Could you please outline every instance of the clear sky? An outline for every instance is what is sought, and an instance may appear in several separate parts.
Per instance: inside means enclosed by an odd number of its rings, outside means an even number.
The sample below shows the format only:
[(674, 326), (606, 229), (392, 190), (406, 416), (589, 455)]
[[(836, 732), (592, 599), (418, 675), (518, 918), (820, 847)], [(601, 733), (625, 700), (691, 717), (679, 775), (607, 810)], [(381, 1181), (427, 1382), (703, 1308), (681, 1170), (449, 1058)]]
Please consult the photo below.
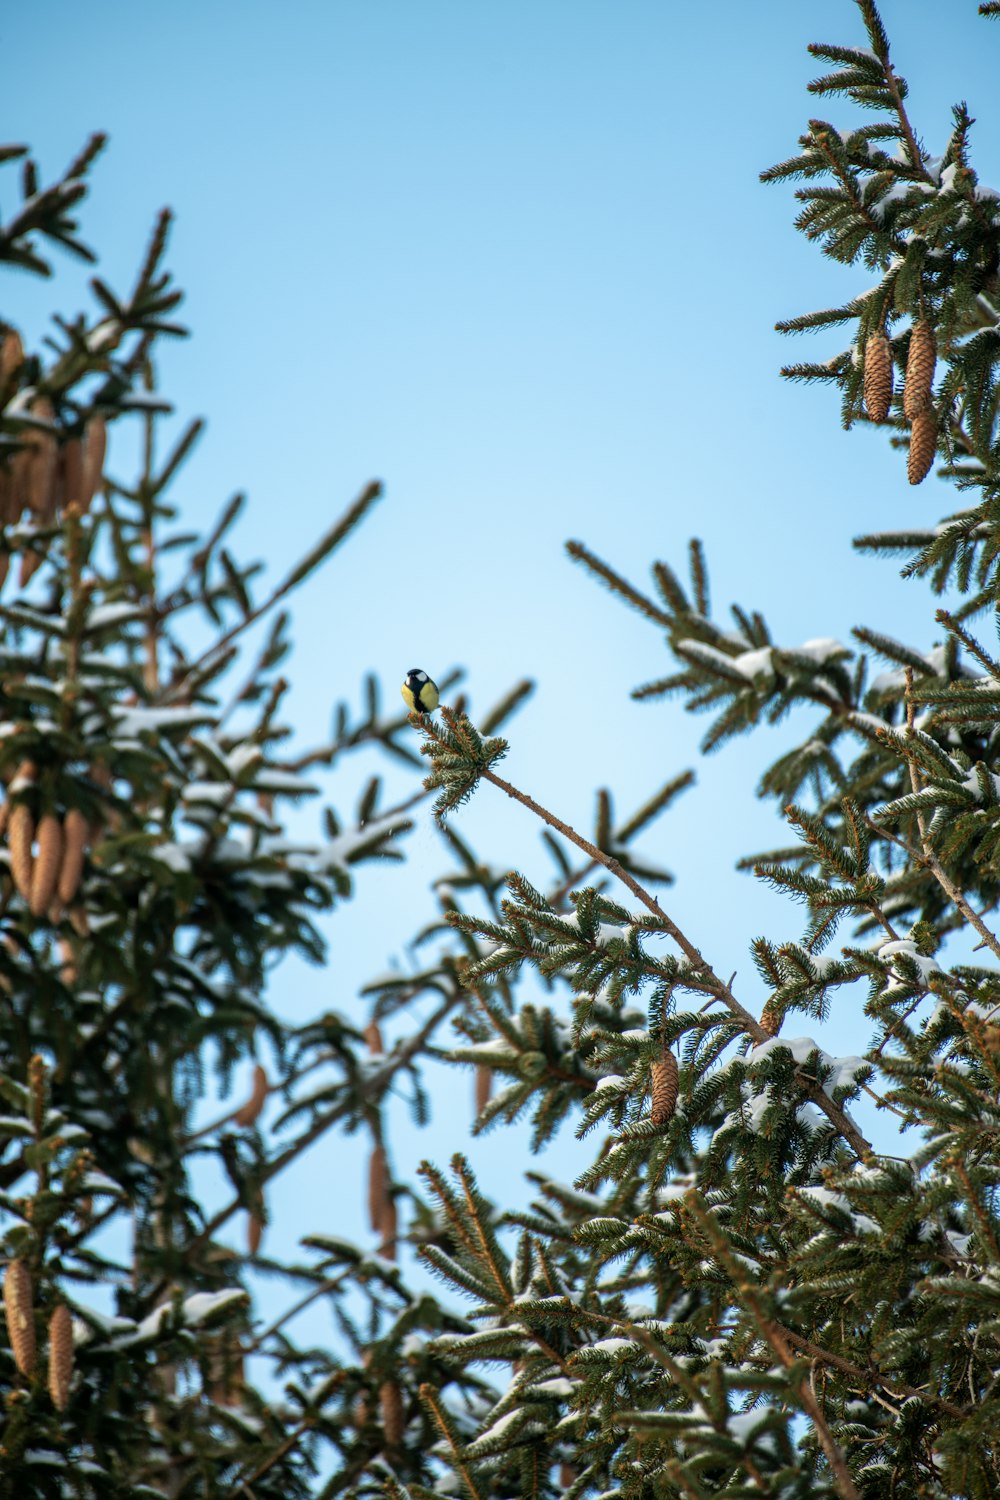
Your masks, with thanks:
[[(376, 670), (392, 697), (406, 668), (465, 666), (475, 712), (527, 674), (539, 691), (510, 727), (509, 776), (568, 820), (589, 829), (595, 786), (610, 784), (626, 813), (666, 777), (695, 762), (703, 725), (670, 703), (632, 704), (629, 689), (664, 672), (668, 660), (654, 629), (613, 602), (566, 559), (561, 546), (573, 535), (637, 578), (658, 555), (679, 562), (694, 531), (708, 546), (716, 602), (761, 607), (784, 645), (868, 624), (930, 647), (934, 612), (921, 584), (903, 585), (892, 564), (852, 555), (849, 538), (863, 529), (934, 523), (951, 501), (937, 479), (910, 491), (903, 461), (877, 433), (840, 431), (836, 393), (783, 383), (781, 362), (836, 353), (840, 336), (782, 341), (775, 320), (838, 301), (866, 284), (865, 272), (834, 267), (792, 230), (792, 189), (758, 185), (757, 172), (791, 153), (809, 115), (829, 110), (836, 124), (851, 123), (843, 107), (807, 97), (808, 41), (866, 42), (849, 0), (691, 3), (651, 0), (301, 0), (295, 4), (34, 0), (0, 15), (4, 138), (31, 143), (47, 175), (60, 171), (94, 128), (110, 132), (83, 223), (112, 287), (128, 284), (162, 204), (178, 213), (170, 253), (194, 336), (163, 359), (164, 382), (182, 418), (204, 413), (210, 428), (174, 497), (188, 520), (206, 525), (233, 489), (251, 492), (240, 552), (264, 557), (274, 582), (373, 475), (386, 481), (386, 498), (363, 530), (296, 602), (293, 716), (306, 743), (325, 737), (334, 700), (356, 696), (364, 672)], [(752, 788), (780, 741), (764, 732), (699, 766), (699, 783), (644, 846), (681, 877), (669, 908), (755, 1010), (761, 1000), (746, 952), (752, 936), (798, 937), (801, 913), (731, 870), (740, 854), (786, 841), (770, 807), (752, 803)], [(882, 6), (918, 131), (940, 152), (958, 98), (972, 106), (976, 164), (987, 182), (1000, 180), (1000, 28), (977, 18), (975, 0), (895, 0)], [(357, 1006), (357, 987), (384, 967), (430, 910), (422, 889), (444, 865), (425, 814), (408, 869), (360, 873), (361, 899), (331, 922), (331, 967), (277, 978), (272, 1000), (286, 1015)], [(492, 860), (546, 878), (531, 820), (482, 793), (460, 824)], [(62, 261), (57, 288), (5, 275), (3, 312), (36, 338), (56, 304), (69, 316), (83, 305), (87, 272)], [(303, 1179), (287, 1186), (275, 1246), (313, 1228), (350, 1230), (362, 1173), (332, 1149), (308, 1169), (349, 1178), (337, 1227), (295, 1211)], [(428, 1134), (400, 1140), (401, 1164), (463, 1144), (465, 1087)], [(512, 1152), (503, 1134), (479, 1154), (487, 1192), (508, 1191)], [(552, 1153), (552, 1171), (571, 1178), (590, 1148), (569, 1140)], [(868, 1025), (855, 1015), (839, 1021), (832, 1046), (861, 1051)], [(333, 786), (345, 808), (357, 778), (350, 768)]]

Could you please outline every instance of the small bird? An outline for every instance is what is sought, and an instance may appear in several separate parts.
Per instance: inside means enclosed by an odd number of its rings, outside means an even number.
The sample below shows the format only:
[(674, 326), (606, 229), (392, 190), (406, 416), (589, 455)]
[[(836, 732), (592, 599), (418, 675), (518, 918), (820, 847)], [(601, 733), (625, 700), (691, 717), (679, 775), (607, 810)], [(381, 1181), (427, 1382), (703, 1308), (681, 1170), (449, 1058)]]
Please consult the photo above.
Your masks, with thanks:
[(431, 713), (439, 705), (439, 694), (437, 686), (422, 669), (410, 669), (401, 687), (401, 693), (410, 711), (425, 714)]

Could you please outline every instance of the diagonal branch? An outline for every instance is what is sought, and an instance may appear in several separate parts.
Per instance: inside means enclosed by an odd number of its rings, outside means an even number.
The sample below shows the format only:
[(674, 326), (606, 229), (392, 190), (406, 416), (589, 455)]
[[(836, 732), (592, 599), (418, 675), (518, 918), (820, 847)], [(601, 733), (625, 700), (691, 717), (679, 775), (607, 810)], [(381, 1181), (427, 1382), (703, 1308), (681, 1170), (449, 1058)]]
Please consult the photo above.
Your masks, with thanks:
[[(529, 796), (488, 768), (482, 768), (482, 777), (525, 807), (588, 855), (593, 863), (601, 865), (617, 878), (659, 921), (687, 959), (692, 969), (702, 976), (706, 986), (727, 1008), (746, 1034), (759, 1046), (771, 1038), (755, 1018), (736, 998), (729, 985), (718, 976), (696, 946), (667, 914), (656, 900), (617, 859), (603, 851)], [(803, 1079), (803, 1087), (809, 1098), (826, 1116), (860, 1158), (865, 1159), (872, 1154), (872, 1147), (843, 1109), (834, 1102), (818, 1082)]]

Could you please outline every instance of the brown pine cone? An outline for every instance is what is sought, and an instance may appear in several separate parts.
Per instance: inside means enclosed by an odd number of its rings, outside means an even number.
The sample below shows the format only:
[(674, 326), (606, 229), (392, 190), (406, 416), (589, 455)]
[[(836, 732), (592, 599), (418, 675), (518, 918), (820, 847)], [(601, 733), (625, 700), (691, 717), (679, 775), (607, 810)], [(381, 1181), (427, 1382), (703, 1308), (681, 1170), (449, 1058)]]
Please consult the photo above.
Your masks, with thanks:
[(245, 1105), (233, 1116), (233, 1123), (242, 1128), (248, 1128), (256, 1122), (263, 1108), (269, 1092), (269, 1083), (266, 1071), (258, 1064), (255, 1069), (254, 1078), (251, 1094)]
[(11, 376), (15, 374), (24, 363), (24, 353), (22, 341), (16, 329), (8, 326), (0, 343), (0, 388), (6, 387)]
[(60, 872), (63, 854), (63, 829), (61, 821), (55, 814), (47, 813), (40, 820), (37, 832), (38, 853), (35, 859), (31, 887), (30, 908), (35, 918), (44, 916), (52, 902)]
[(378, 1229), (381, 1239), (378, 1251), (379, 1255), (394, 1262), (397, 1258), (398, 1211), (395, 1199), (390, 1192), (387, 1196), (382, 1212), (382, 1218)]
[(87, 511), (101, 483), (106, 452), (107, 436), (105, 419), (101, 416), (94, 416), (88, 424), (84, 435), (83, 452), (82, 477), (79, 503), (82, 511)]
[(247, 1228), (247, 1237), (248, 1253), (252, 1256), (256, 1255), (260, 1247), (263, 1229), (263, 1220), (257, 1213), (252, 1212), (248, 1215)]
[(370, 1228), (377, 1233), (381, 1232), (387, 1204), (391, 1197), (389, 1172), (386, 1153), (382, 1144), (376, 1144), (372, 1151), (369, 1166), (369, 1182), (368, 1203)]
[(890, 345), (884, 333), (880, 332), (869, 336), (866, 343), (864, 362), (864, 403), (868, 415), (874, 422), (883, 422), (888, 418), (893, 392), (893, 366)]
[(25, 900), (30, 901), (34, 866), (32, 847), (34, 836), (34, 819), (28, 806), (22, 802), (12, 807), (8, 827), (8, 837), (11, 870), (17, 890)]
[(9, 1337), (17, 1369), (27, 1377), (34, 1372), (36, 1361), (36, 1346), (33, 1311), (33, 1288), (30, 1273), (22, 1260), (14, 1259), (9, 1263), (4, 1278), (4, 1304)]
[(911, 333), (903, 397), (904, 413), (908, 420), (913, 421), (921, 413), (930, 407), (933, 394), (933, 382), (936, 360), (936, 349), (933, 329), (927, 321), (921, 320), (915, 324)]
[(382, 1420), (387, 1446), (391, 1448), (400, 1448), (405, 1432), (405, 1417), (402, 1393), (398, 1383), (393, 1380), (387, 1380), (380, 1383), (379, 1394)]
[(79, 505), (82, 497), (84, 456), (83, 451), (83, 444), (79, 436), (68, 440), (62, 447), (60, 452), (62, 485), (62, 503), (65, 509), (74, 504)]
[(67, 914), (71, 925), (78, 936), (85, 938), (90, 935), (89, 919), (86, 910), (82, 905), (76, 904), (70, 908)]
[(491, 1099), (493, 1072), (487, 1065), (478, 1064), (475, 1071), (475, 1109), (477, 1118)]
[(763, 1009), (760, 1020), (761, 1029), (770, 1037), (776, 1036), (780, 1030), (782, 1019), (777, 1010), (768, 1002)]
[[(30, 444), (32, 456), (27, 475), (27, 499), (30, 510), (44, 522), (50, 522), (55, 514), (54, 500), (59, 458), (57, 437), (54, 432), (42, 429), (33, 429), (25, 441)], [(44, 422), (55, 423), (55, 413), (52, 404), (44, 397), (33, 403), (32, 413)]]
[(50, 1320), (48, 1331), (49, 1350), (48, 1369), (48, 1389), (53, 1403), (60, 1412), (68, 1405), (73, 1367), (73, 1335), (71, 1314), (66, 1304), (62, 1303), (55, 1308)]
[(67, 812), (63, 821), (64, 845), (62, 862), (59, 873), (57, 888), (59, 900), (65, 905), (71, 904), (75, 897), (82, 877), (85, 853), (89, 834), (89, 826), (85, 815), (77, 808), (71, 808)]
[(651, 1064), (651, 1120), (655, 1126), (662, 1127), (671, 1120), (675, 1112), (678, 1094), (678, 1062), (672, 1051), (665, 1049), (662, 1058)]
[(910, 485), (918, 485), (926, 477), (934, 462), (937, 443), (937, 418), (932, 406), (917, 414), (912, 423), (908, 459), (908, 477)]

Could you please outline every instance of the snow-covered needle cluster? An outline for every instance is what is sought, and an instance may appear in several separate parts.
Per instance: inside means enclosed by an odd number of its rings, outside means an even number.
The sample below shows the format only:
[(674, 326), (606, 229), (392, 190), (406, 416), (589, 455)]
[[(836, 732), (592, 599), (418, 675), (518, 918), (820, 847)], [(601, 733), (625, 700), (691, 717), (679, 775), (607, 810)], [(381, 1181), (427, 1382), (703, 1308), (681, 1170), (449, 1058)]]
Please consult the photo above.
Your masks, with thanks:
[[(307, 1497), (621, 1500), (991, 1500), (1000, 1490), (1000, 661), (987, 637), (1000, 603), (1000, 199), (973, 172), (965, 106), (939, 158), (919, 143), (875, 5), (857, 0), (867, 44), (812, 49), (832, 71), (811, 85), (852, 119), (810, 122), (800, 154), (763, 175), (803, 179), (799, 227), (839, 262), (865, 261), (878, 280), (846, 306), (790, 320), (787, 331), (850, 324), (852, 347), (832, 361), (787, 372), (840, 386), (844, 416), (890, 426), (916, 483), (934, 466), (972, 502), (934, 522), (924, 488), (912, 527), (857, 539), (953, 599), (914, 646), (859, 624), (847, 644), (818, 633), (782, 645), (755, 606), (714, 614), (703, 549), (690, 544), (690, 583), (659, 561), (648, 593), (575, 541), (569, 554), (665, 637), (674, 668), (635, 694), (711, 714), (706, 751), (798, 711), (808, 731), (768, 768), (760, 783), (790, 831), (743, 866), (800, 906), (803, 924), (753, 942), (754, 971), (728, 981), (670, 911), (670, 874), (635, 847), (694, 778), (682, 771), (620, 819), (606, 789), (586, 836), (496, 772), (508, 743), (496, 734), (531, 690), (521, 682), (475, 721), (453, 674), (442, 678), (437, 716), (388, 715), (372, 679), (360, 715), (339, 706), (330, 743), (299, 751), (283, 721), (286, 596), (332, 554), (378, 497), (372, 485), (270, 594), (229, 549), (238, 498), (206, 538), (175, 533), (173, 499), (198, 423), (164, 454), (156, 348), (178, 333), (161, 220), (131, 295), (94, 280), (98, 319), (59, 320), (54, 352), (28, 353), (11, 323), (0, 323), (0, 483), (6, 521), (0, 552), (35, 559), (0, 605), (0, 747), (6, 874), (0, 869), (0, 1200), (5, 1318), (0, 1346), (0, 1496), (303, 1500)], [(434, 792), (444, 866), (408, 966), (373, 976), (358, 1001), (291, 1028), (267, 999), (268, 975), (286, 952), (323, 958), (316, 916), (350, 898), (353, 868), (368, 856), (399, 857), (398, 837)], [(528, 1118), (537, 1159), (522, 1200), (496, 1203), (462, 1152), (401, 1181), (392, 1142), (402, 1099), (419, 1126), (435, 1104), (427, 1066), (447, 1061), (468, 1084), (478, 1132)], [(82, 200), (98, 141), (49, 189), (26, 168), (23, 207), (0, 231), (0, 260), (38, 272), (46, 239), (81, 251), (71, 210)], [(351, 818), (327, 808), (316, 840), (292, 840), (283, 810), (356, 753), (383, 753), (414, 780), (386, 812), (373, 776)], [(460, 810), (472, 795), (514, 799), (538, 819), (548, 871), (515, 872), (465, 842)], [(269, 1256), (271, 1183), (313, 1145), (336, 1134), (330, 1181), (303, 1190), (316, 1225), (293, 1257)], [(359, 1246), (343, 1235), (341, 1166), (367, 1151), (371, 1240)], [(544, 1148), (562, 1128), (578, 1156), (572, 1184), (544, 1172)], [(254, 1266), (287, 1288), (286, 1308), (268, 1322), (254, 1306)], [(141, 434), (141, 473), (128, 480), (114, 467), (121, 429)], [(852, 1044), (836, 1056), (812, 1034), (833, 1013)], [(207, 1156), (226, 1189), (202, 1202), (193, 1168)], [(387, 902), (384, 949), (403, 945)], [(80, 479), (99, 444), (100, 479)]]

